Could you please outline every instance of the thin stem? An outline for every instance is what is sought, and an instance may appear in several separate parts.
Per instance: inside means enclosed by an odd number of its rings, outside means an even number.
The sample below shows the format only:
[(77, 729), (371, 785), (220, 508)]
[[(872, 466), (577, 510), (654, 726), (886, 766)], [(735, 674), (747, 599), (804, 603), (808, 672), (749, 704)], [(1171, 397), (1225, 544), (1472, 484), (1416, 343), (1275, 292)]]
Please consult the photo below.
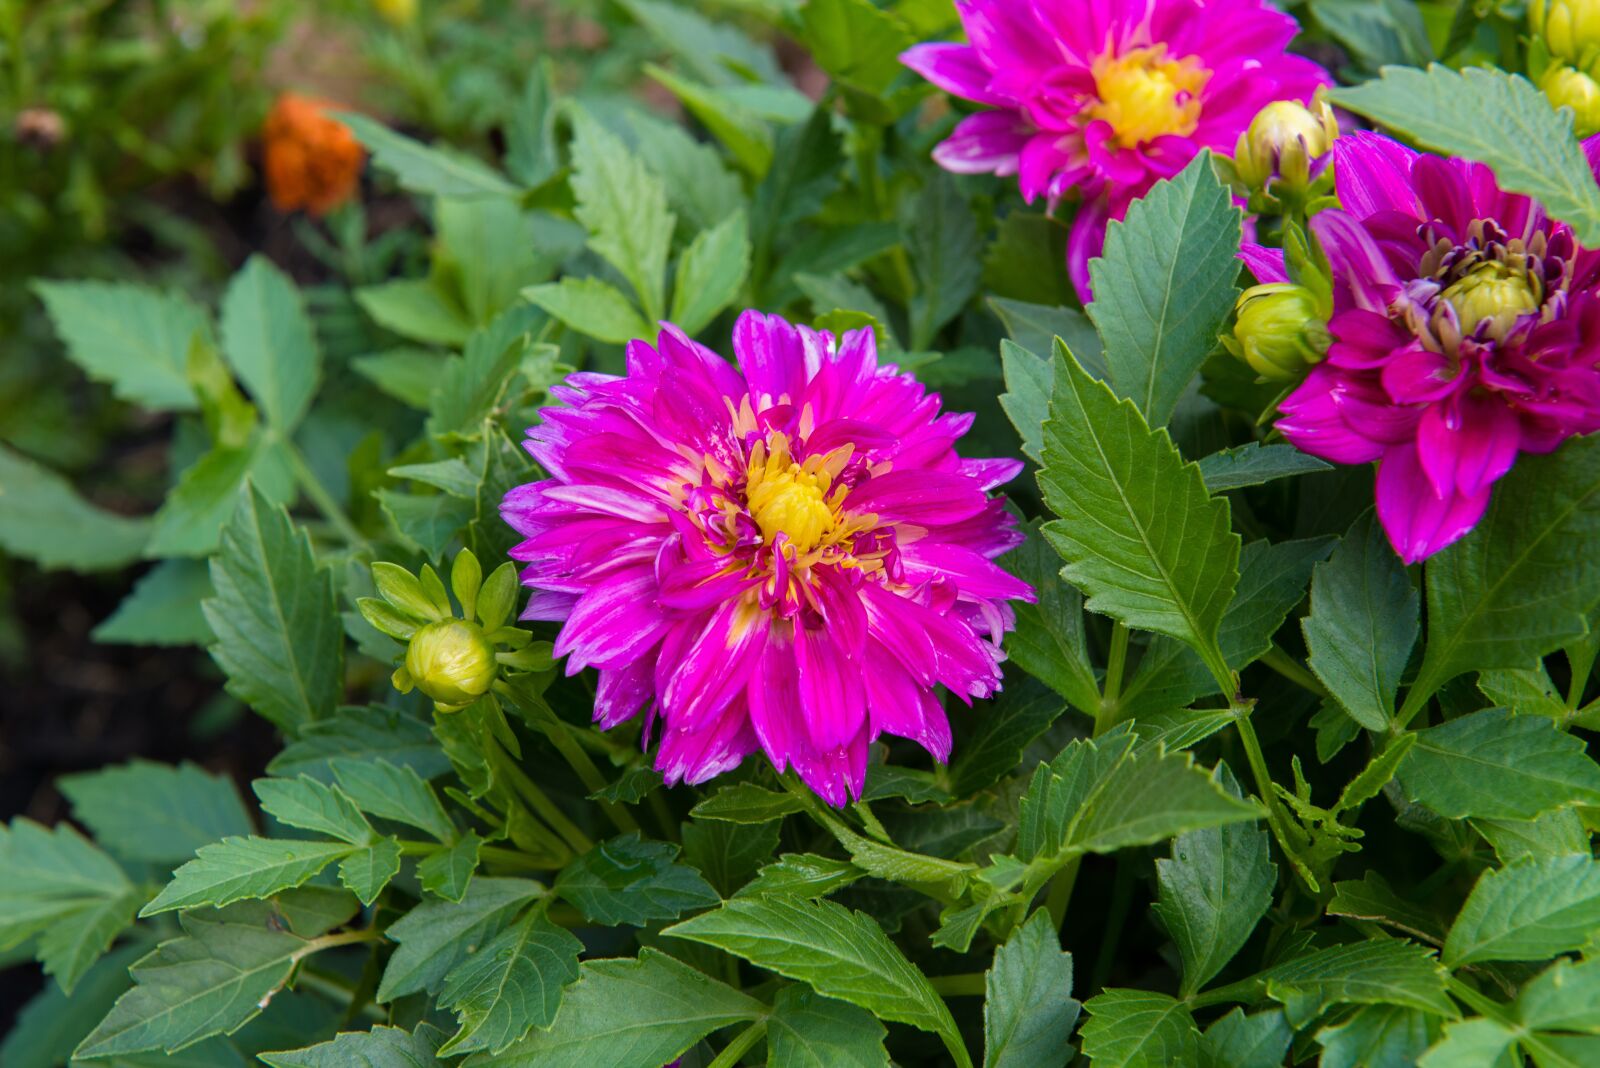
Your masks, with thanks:
[(1257, 736), (1249, 719), (1249, 707), (1234, 705), (1235, 721), (1259, 795), (1266, 806), (1269, 826), (1285, 855), (1295, 861), (1291, 865), (1299, 872), (1301, 864), (1296, 850), (1288, 835), (1288, 820), (1275, 789)]
[(352, 548), (365, 549), (368, 545), (367, 540), (309, 466), (300, 451), (291, 441), (283, 440), (283, 452), (296, 479), (307, 496)]
[(490, 738), (485, 752), (491, 755), (513, 788), (575, 853), (584, 853), (593, 847), (593, 843), (522, 770), (500, 746), (498, 742)]
[(958, 996), (984, 996), (986, 992), (986, 977), (984, 973), (974, 972), (928, 977), (934, 990), (943, 997)]
[(1119, 703), (1129, 644), (1129, 630), (1121, 621), (1114, 621), (1112, 629), (1100, 709), (1095, 718), (1094, 735), (1098, 736), (1120, 719)]
[[(548, 738), (591, 795), (600, 793), (609, 785), (593, 760), (575, 741), (572, 729), (551, 710), (540, 695), (528, 700), (519, 699), (521, 687), (518, 683), (502, 681), (495, 686), (497, 691), (532, 714), (530, 718), (538, 729)], [(637, 832), (641, 828), (624, 806), (612, 801), (600, 800), (601, 808), (621, 833)]]
[(1059, 931), (1063, 925), (1068, 907), (1072, 896), (1082, 859), (1081, 855), (1072, 857), (1050, 880), (1046, 901), (1046, 907), (1055, 928)]
[(763, 1017), (753, 1022), (743, 1031), (738, 1034), (709, 1064), (707, 1068), (733, 1068), (751, 1048), (764, 1037), (767, 1027), (767, 1019)]
[(1296, 661), (1278, 645), (1274, 644), (1260, 660), (1262, 664), (1310, 692), (1324, 698), (1329, 696), (1327, 690), (1316, 676)]

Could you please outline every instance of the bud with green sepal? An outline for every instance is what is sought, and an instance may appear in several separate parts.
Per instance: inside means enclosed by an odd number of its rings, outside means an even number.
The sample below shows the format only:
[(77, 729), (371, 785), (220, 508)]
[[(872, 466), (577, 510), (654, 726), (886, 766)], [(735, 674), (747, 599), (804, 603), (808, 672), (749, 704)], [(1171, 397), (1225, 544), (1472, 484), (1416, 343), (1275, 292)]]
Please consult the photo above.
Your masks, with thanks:
[(1575, 133), (1582, 139), (1600, 131), (1600, 84), (1588, 74), (1573, 67), (1562, 64), (1551, 64), (1538, 79), (1538, 85), (1554, 108), (1568, 107), (1574, 114)]
[(1266, 380), (1288, 381), (1300, 378), (1307, 369), (1325, 356), (1330, 340), (1323, 313), (1316, 295), (1304, 286), (1286, 282), (1256, 285), (1242, 293), (1236, 304), (1236, 320), (1233, 333), (1222, 340), (1229, 353), (1242, 360)]
[(1529, 25), (1533, 36), (1553, 58), (1586, 70), (1600, 54), (1600, 0), (1532, 0), (1529, 9)]
[(1237, 190), (1250, 197), (1252, 211), (1270, 211), (1284, 204), (1300, 203), (1328, 187), (1332, 144), (1338, 135), (1337, 120), (1320, 91), (1309, 107), (1294, 101), (1275, 101), (1261, 110), (1238, 140), (1232, 162), (1222, 166)]
[(514, 564), (506, 562), (484, 579), (481, 566), (470, 550), (462, 550), (451, 567), (451, 588), (462, 611), (458, 618), (442, 580), (429, 564), (416, 575), (391, 562), (374, 563), (371, 574), (380, 597), (359, 599), (357, 605), (365, 619), (379, 631), (407, 644), (403, 662), (394, 672), (392, 682), (403, 694), (415, 688), (433, 700), (438, 711), (456, 711), (488, 693), (504, 669), (519, 671), (545, 671), (553, 664), (550, 642), (533, 642), (529, 632), (508, 624), (514, 611), (518, 588)]

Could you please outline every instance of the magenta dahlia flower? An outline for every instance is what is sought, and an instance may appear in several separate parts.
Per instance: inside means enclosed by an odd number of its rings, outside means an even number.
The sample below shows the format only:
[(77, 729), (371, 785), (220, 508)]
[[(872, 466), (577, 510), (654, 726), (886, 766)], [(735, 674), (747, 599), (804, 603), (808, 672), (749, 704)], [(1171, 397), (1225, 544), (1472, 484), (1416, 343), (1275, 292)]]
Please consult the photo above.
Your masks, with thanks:
[[(1600, 430), (1600, 254), (1579, 248), (1568, 225), (1550, 219), (1538, 202), (1500, 190), (1490, 169), (1481, 164), (1419, 154), (1382, 135), (1358, 132), (1335, 142), (1335, 186), (1342, 208), (1322, 211), (1310, 223), (1333, 272), (1335, 296), (1328, 356), (1281, 405), (1277, 426), (1288, 440), (1313, 455), (1341, 463), (1379, 462), (1376, 486), (1377, 512), (1394, 548), (1407, 563), (1423, 559), (1464, 536), (1484, 513), (1493, 483), (1505, 474), (1521, 451), (1548, 452), (1569, 436)], [(1270, 257), (1248, 258), (1257, 274), (1273, 275)], [(1587, 146), (1592, 164), (1600, 155), (1594, 139)]]
[(861, 792), (870, 741), (884, 733), (915, 740), (941, 761), (948, 757), (952, 735), (934, 685), (969, 703), (999, 689), (1002, 635), (1015, 624), (1008, 599), (1032, 599), (1032, 591), (993, 562), (1022, 539), (1013, 519), (989, 491), (1013, 478), (1023, 465), (1011, 459), (962, 459), (954, 449), (973, 416), (940, 413), (940, 399), (891, 365), (879, 366), (871, 329), (833, 336), (747, 311), (734, 329), (738, 369), (667, 324), (654, 347), (641, 340), (627, 346), (627, 375), (576, 374), (554, 394), (571, 406), (545, 409), (526, 446), (551, 477), (509, 492), (501, 513), (526, 539), (512, 551), (533, 594), (523, 618), (563, 622), (555, 647), (569, 673), (598, 668), (597, 723), (608, 729), (649, 707), (647, 729), (660, 723), (657, 767), (668, 781), (700, 782), (731, 768), (759, 747), (779, 771), (791, 766), (814, 791), (836, 806)]
[(955, 173), (1017, 174), (1024, 198), (1057, 200), (1076, 188), (1083, 199), (1068, 242), (1068, 267), (1080, 297), (1089, 301), (1088, 261), (1101, 253), (1108, 219), (1121, 219), (1129, 206), (1156, 182), (1180, 172), (1202, 148), (1229, 153), (1259, 110), (1276, 99), (1309, 102), (1317, 88), (1332, 81), (1320, 65), (1285, 51), (1298, 29), (1295, 20), (1260, 0), (957, 0), (970, 45), (939, 43), (919, 45), (903, 54), (902, 61), (940, 88), (993, 109), (964, 118), (933, 154), (939, 165)]

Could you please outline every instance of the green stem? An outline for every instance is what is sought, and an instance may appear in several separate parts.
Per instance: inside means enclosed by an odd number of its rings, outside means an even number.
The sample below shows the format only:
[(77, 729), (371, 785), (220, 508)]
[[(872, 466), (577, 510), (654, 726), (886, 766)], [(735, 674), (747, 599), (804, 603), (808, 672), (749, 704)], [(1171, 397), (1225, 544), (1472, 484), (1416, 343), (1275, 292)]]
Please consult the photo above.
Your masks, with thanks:
[(558, 834), (565, 844), (577, 853), (584, 853), (593, 847), (593, 843), (522, 770), (492, 737), (486, 749), (518, 795)]
[(677, 842), (680, 834), (677, 821), (667, 806), (664, 798), (659, 791), (652, 790), (647, 797), (647, 801), (656, 820), (660, 826), (664, 838), (669, 841)]
[(1310, 692), (1324, 698), (1330, 696), (1319, 679), (1307, 669), (1297, 662), (1275, 643), (1260, 660), (1262, 664)]
[[(528, 711), (535, 713), (530, 718), (557, 750), (578, 777), (590, 794), (598, 794), (609, 785), (595, 763), (576, 741), (572, 728), (549, 708), (540, 694), (535, 702), (519, 699), (520, 681), (502, 681), (496, 684), (496, 690)], [(615, 802), (602, 800), (599, 805), (621, 833), (639, 832), (640, 827), (625, 807)], [(535, 703), (535, 708), (528, 709), (529, 703)]]
[(861, 820), (865, 829), (869, 835), (885, 843), (892, 844), (892, 840), (887, 831), (872, 811), (868, 803), (864, 801), (858, 801), (852, 806)]
[[(308, 968), (301, 970), (294, 981), (295, 988), (307, 988), (349, 1008), (354, 1002), (354, 991), (341, 983), (312, 971)], [(381, 1007), (369, 1001), (362, 1005), (358, 1011), (363, 1015), (375, 1021), (382, 1022), (388, 1020), (388, 1012)]]
[(365, 549), (368, 545), (367, 540), (309, 466), (300, 451), (291, 441), (283, 440), (282, 444), (284, 454), (295, 477), (305, 494), (352, 548)]
[(733, 1068), (751, 1048), (764, 1037), (767, 1027), (767, 1020), (763, 1017), (750, 1024), (745, 1030), (741, 1032), (709, 1063), (708, 1068)]
[(1094, 733), (1097, 737), (1121, 719), (1119, 704), (1129, 644), (1129, 630), (1121, 621), (1114, 621), (1111, 633), (1107, 664), (1103, 685), (1100, 709), (1095, 718)]
[(1081, 856), (1074, 856), (1050, 879), (1046, 901), (1046, 908), (1056, 929), (1059, 931), (1063, 925), (1081, 863)]
[(1236, 724), (1259, 795), (1266, 806), (1269, 826), (1286, 857), (1292, 858), (1292, 865), (1298, 873), (1303, 863), (1288, 833), (1289, 823), (1273, 785), (1258, 738), (1249, 719), (1249, 707), (1234, 704), (1233, 708)]
[(935, 992), (943, 997), (958, 996), (984, 996), (986, 992), (986, 977), (984, 973), (973, 972), (940, 976), (930, 976), (929, 980)]

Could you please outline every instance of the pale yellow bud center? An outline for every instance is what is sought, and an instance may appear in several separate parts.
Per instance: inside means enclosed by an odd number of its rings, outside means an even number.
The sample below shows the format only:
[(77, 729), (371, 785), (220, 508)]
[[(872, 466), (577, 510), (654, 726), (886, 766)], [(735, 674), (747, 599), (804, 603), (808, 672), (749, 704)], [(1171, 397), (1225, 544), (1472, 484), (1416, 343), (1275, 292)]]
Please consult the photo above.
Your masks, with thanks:
[(1502, 337), (1520, 316), (1538, 310), (1542, 299), (1526, 272), (1502, 262), (1488, 262), (1479, 265), (1465, 276), (1445, 289), (1442, 295), (1455, 309), (1463, 332), (1472, 332), (1482, 320), (1490, 320), (1490, 336)]

